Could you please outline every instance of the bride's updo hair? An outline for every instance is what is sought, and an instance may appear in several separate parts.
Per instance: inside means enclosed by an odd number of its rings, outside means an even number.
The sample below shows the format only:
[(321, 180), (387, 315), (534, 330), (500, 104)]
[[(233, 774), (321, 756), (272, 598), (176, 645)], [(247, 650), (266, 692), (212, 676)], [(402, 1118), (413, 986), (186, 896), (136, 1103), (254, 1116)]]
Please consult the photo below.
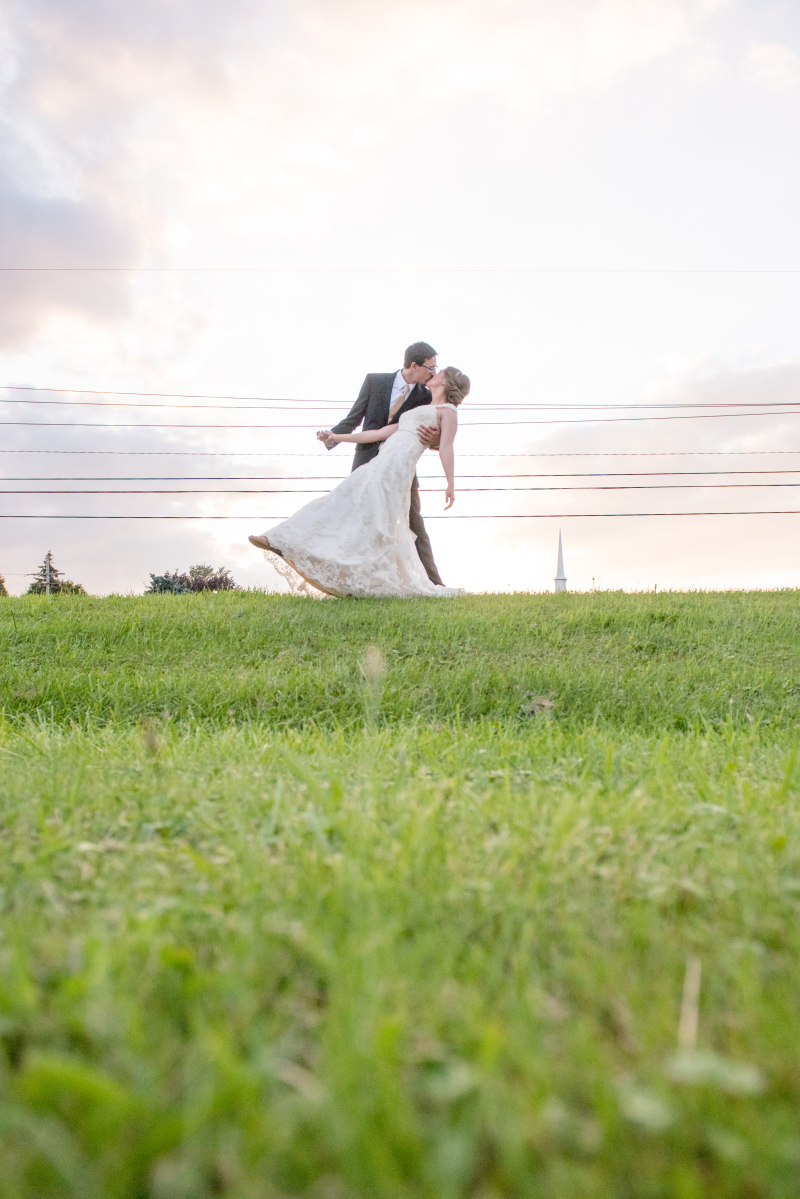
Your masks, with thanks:
[(470, 379), (462, 372), (453, 366), (449, 366), (444, 369), (445, 381), (445, 401), (454, 406), (458, 406), (468, 394), (470, 390)]

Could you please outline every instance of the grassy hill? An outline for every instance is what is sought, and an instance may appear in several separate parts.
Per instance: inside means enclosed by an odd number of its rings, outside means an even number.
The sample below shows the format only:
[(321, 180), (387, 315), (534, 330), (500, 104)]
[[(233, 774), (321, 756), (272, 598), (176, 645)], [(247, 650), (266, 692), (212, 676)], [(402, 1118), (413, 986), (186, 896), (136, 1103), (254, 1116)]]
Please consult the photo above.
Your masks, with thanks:
[(300, 601), (284, 596), (222, 594), (179, 597), (84, 599), (32, 597), (1, 608), (5, 718), (16, 721), (21, 713), (59, 723), (130, 725), (147, 717), (219, 728), (247, 722), (279, 727), (349, 730), (364, 723), (363, 656), (370, 645), (379, 649), (385, 674), (377, 718), (380, 725), (526, 721), (532, 698), (548, 696), (558, 725), (582, 728), (588, 724), (661, 734), (677, 729), (758, 722), (791, 729), (800, 717), (800, 592), (722, 594), (474, 596), (453, 601)]
[(453, 1196), (796, 1197), (799, 1172), (800, 980), (800, 594), (782, 593), (466, 597), (453, 601), (312, 601), (250, 594), (122, 599), (34, 597), (0, 601), (0, 1198), (118, 1199)]

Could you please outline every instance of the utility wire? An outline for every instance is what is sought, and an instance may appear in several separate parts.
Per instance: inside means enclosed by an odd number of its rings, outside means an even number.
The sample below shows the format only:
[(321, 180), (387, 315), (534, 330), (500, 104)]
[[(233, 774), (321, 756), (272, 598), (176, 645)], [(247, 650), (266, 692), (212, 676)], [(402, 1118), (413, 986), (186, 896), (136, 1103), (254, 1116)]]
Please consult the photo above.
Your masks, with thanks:
[[(779, 415), (800, 415), (800, 412), (764, 410), (755, 412), (715, 413), (698, 413), (662, 416), (590, 418), (571, 420), (549, 419), (545, 420), (477, 421), (464, 422), (463, 428), (489, 427), (501, 429), (524, 425), (561, 425), (602, 424), (626, 422), (725, 419)], [(71, 422), (0, 421), (0, 425), (12, 427), (59, 428), (69, 427), (114, 429), (121, 428), (146, 429), (152, 428), (175, 429), (222, 429), (294, 431), (298, 430), (311, 431), (317, 428), (313, 425), (277, 424), (201, 424), (129, 422)]]
[[(576, 451), (544, 452), (531, 451), (519, 452), (473, 452), (459, 453), (459, 458), (485, 458), (494, 459), (519, 458), (644, 457), (686, 457), (693, 456), (716, 457), (728, 456), (745, 457), (751, 456), (800, 455), (799, 450), (746, 450), (658, 451)], [(21, 454), (89, 455), (112, 456), (145, 456), (232, 457), (242, 459), (269, 458), (278, 460), (304, 458), (320, 459), (320, 452), (249, 451), (105, 450), (8, 448), (0, 447), (0, 453)]]
[[(799, 482), (717, 483), (615, 484), (491, 487), (458, 487), (459, 494), (467, 493), (553, 492), (629, 490), (708, 489), (800, 488)], [(0, 489), (0, 495), (137, 495), (142, 496), (171, 495), (318, 495), (326, 493), (325, 489), (317, 488), (277, 489), (236, 489), (173, 488), (169, 489), (59, 489)], [(440, 487), (432, 488), (420, 488), (421, 493), (439, 493)]]
[[(466, 520), (489, 519), (507, 520), (526, 519), (550, 519), (597, 518), (601, 519), (643, 517), (759, 516), (800, 515), (800, 509), (793, 510), (711, 511), (671, 512), (551, 513), (519, 514), (458, 514), (425, 515), (425, 520)], [(220, 515), (176, 515), (163, 514), (151, 515), (135, 514), (117, 515), (95, 514), (0, 514), (0, 519), (19, 520), (23, 519), (60, 520), (222, 520), (281, 521), (286, 519), (285, 514), (266, 516), (262, 513), (255, 515), (232, 514)]]
[(800, 275), (800, 268), (715, 268), (699, 267), (677, 268), (645, 267), (641, 268), (578, 267), (440, 267), (422, 266), (398, 267), (318, 266), (314, 267), (280, 266), (149, 266), (123, 265), (102, 267), (81, 265), (59, 266), (47, 266), (1, 265), (0, 272), (41, 273), (187, 273), (280, 274), (395, 274), (409, 275), (432, 274), (547, 275), (712, 275)]
[(290, 397), (241, 396), (224, 393), (207, 394), (203, 393), (168, 393), (164, 392), (78, 388), (48, 387), (14, 384), (2, 385), (6, 390), (61, 394), (83, 394), (104, 396), (113, 395), (118, 396), (216, 400), (259, 401), (270, 400), (274, 402), (299, 402)]
[[(309, 475), (297, 476), (282, 475), (234, 476), (161, 476), (0, 476), (0, 482), (94, 482), (212, 482), (245, 482), (313, 482), (320, 481), (334, 483), (341, 481), (348, 476)], [(696, 477), (719, 476), (800, 474), (800, 468), (780, 470), (710, 470), (706, 471), (574, 472), (513, 473), (504, 475), (482, 474), (458, 475), (460, 480), (466, 479), (521, 478), (539, 479), (548, 478), (609, 478), (614, 477), (637, 478), (692, 476)], [(426, 480), (441, 479), (441, 475), (424, 475), (418, 474), (417, 478)]]
[[(0, 402), (17, 404), (73, 407), (128, 408), (210, 410), (221, 408), (226, 411), (250, 410), (263, 411), (297, 411), (298, 407), (324, 410), (341, 407), (338, 401), (315, 402), (306, 400), (271, 397), (245, 397), (218, 395), (194, 396), (175, 393), (143, 392), (91, 391), (80, 389), (23, 387), (16, 385), (5, 385), (5, 391), (36, 391), (60, 394), (126, 395), (167, 398), (173, 395), (180, 399), (200, 398), (226, 401), (244, 399), (261, 401), (259, 403), (159, 404), (124, 401), (31, 399), (13, 397)], [(538, 403), (534, 402), (485, 404), (470, 403), (469, 410), (508, 412), (525, 411), (561, 411), (652, 410), (669, 409), (783, 407), (793, 408), (800, 406), (799, 400), (765, 402), (762, 406), (755, 401), (719, 401), (632, 403), (614, 402), (591, 404)]]

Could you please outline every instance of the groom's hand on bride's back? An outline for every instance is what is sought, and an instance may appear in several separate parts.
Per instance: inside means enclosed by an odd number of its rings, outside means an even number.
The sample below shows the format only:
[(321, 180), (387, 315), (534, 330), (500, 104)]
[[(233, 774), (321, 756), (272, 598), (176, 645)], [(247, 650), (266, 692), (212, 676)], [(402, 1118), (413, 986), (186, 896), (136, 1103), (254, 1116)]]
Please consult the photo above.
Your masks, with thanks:
[(440, 430), (438, 424), (424, 426), (420, 426), (417, 431), (419, 439), (426, 449), (438, 449), (440, 441)]

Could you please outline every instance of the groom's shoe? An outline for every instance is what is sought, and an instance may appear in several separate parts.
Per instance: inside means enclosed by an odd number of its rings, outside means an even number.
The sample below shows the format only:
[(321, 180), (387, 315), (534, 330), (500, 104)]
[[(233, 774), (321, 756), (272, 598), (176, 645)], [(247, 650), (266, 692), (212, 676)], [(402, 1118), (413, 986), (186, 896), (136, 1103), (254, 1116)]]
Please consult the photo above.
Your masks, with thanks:
[(272, 546), (266, 536), (262, 535), (249, 535), (248, 540), (252, 544), (258, 548), (275, 553), (282, 557), (283, 556), (279, 550)]

